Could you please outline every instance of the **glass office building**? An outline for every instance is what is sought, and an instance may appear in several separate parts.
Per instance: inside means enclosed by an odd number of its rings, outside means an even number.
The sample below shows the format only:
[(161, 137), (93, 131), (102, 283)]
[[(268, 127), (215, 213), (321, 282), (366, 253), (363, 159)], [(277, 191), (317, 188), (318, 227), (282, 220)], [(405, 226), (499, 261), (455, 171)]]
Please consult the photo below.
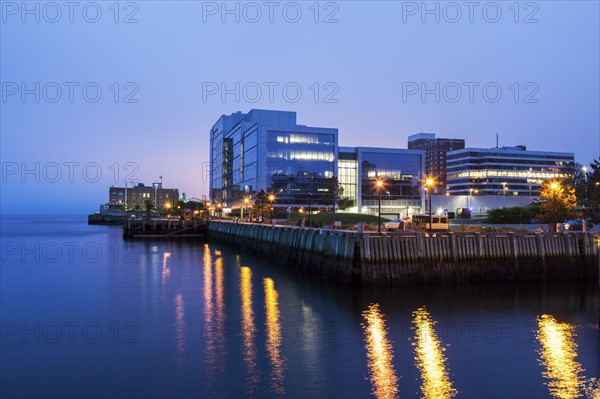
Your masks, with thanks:
[(268, 194), (274, 194), (276, 199), (273, 205), (277, 209), (295, 209), (310, 204), (316, 207), (332, 207), (335, 200), (333, 177), (337, 175), (337, 151), (338, 129), (313, 127), (296, 124), (296, 112), (260, 110), (252, 110), (246, 114), (240, 112), (221, 116), (211, 130), (210, 177), (210, 193), (212, 201), (222, 204), (224, 208), (238, 208), (244, 206), (243, 197), (251, 197), (253, 204), (256, 193), (263, 189)]
[(400, 149), (359, 147), (340, 147), (338, 169), (340, 183), (344, 189), (343, 196), (350, 200), (351, 204), (345, 211), (361, 213), (377, 214), (379, 202), (376, 181), (381, 179), (384, 186), (380, 189), (381, 199), (381, 213), (390, 217), (396, 217), (422, 213), (424, 209), (423, 196), (423, 183), (425, 175), (425, 151)]
[(547, 180), (558, 180), (571, 177), (572, 170), (574, 166), (574, 153), (532, 151), (528, 151), (525, 146), (516, 146), (487, 149), (479, 148), (468, 148), (448, 152), (447, 159), (447, 184), (449, 193), (455, 195), (491, 195), (538, 196), (542, 183)]

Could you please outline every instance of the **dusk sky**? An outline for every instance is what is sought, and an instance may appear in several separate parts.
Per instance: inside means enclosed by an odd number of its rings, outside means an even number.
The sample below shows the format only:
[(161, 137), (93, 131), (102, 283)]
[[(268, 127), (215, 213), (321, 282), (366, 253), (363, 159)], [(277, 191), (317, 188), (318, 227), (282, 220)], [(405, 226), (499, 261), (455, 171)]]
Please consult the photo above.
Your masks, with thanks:
[[(467, 147), (494, 147), (499, 132), (499, 145), (526, 145), (529, 150), (574, 152), (576, 161), (587, 165), (600, 154), (599, 1), (483, 2), (427, 2), (426, 7), (439, 13), (424, 13), (422, 2), (369, 1), (225, 3), (231, 13), (226, 13), (222, 2), (180, 1), (102, 2), (80, 2), (72, 9), (59, 3), (3, 1), (0, 47), (2, 92), (0, 121), (2, 169), (1, 213), (8, 213), (90, 214), (108, 200), (108, 187), (122, 185), (126, 177), (148, 184), (163, 176), (164, 186), (178, 188), (190, 198), (208, 195), (209, 130), (221, 115), (255, 108), (296, 111), (298, 123), (314, 126), (339, 128), (339, 145), (406, 148), (408, 134), (433, 131), (438, 137), (465, 138)], [(22, 9), (25, 3), (33, 12)]]

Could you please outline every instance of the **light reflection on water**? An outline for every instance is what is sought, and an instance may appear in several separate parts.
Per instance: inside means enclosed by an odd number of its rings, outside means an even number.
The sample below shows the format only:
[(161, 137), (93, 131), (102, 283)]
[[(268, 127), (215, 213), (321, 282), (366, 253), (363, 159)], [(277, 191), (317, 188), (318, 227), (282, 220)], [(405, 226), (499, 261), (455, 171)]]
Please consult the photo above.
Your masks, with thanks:
[(444, 355), (444, 349), (433, 327), (435, 323), (425, 308), (420, 308), (413, 313), (413, 322), (415, 330), (415, 357), (416, 365), (420, 372), (422, 382), (421, 389), (423, 397), (427, 399), (442, 399), (454, 397), (458, 392), (453, 387), (447, 369), (447, 361)]
[(183, 297), (181, 293), (177, 293), (175, 296), (175, 307), (176, 305), (175, 314), (176, 316), (175, 329), (177, 349), (177, 358), (179, 367), (184, 365), (185, 359), (185, 323), (184, 302)]
[(388, 338), (384, 317), (380, 311), (378, 304), (372, 304), (362, 314), (365, 321), (363, 325), (365, 345), (367, 353), (369, 371), (372, 388), (372, 392), (377, 399), (398, 398), (398, 378), (393, 363), (393, 353), (392, 344)]
[(283, 384), (285, 376), (286, 360), (281, 352), (282, 336), (280, 320), (279, 301), (279, 295), (276, 289), (272, 278), (264, 278), (263, 281), (265, 298), (266, 326), (266, 333), (267, 339), (266, 344), (266, 348), (270, 362), (271, 372), (270, 384), (273, 391), (278, 394), (285, 394)]
[(252, 295), (252, 272), (250, 268), (244, 266), (240, 268), (240, 291), (241, 303), (243, 348), (242, 349), (243, 357), (246, 369), (247, 393), (249, 396), (253, 393), (258, 383), (260, 378), (257, 367), (256, 359), (257, 355), (255, 343), (256, 335), (257, 331), (254, 320), (254, 315)]
[(563, 399), (570, 399), (579, 398), (584, 380), (582, 374), (583, 371), (580, 363), (576, 361), (577, 353), (577, 345), (574, 340), (575, 335), (574, 330), (574, 326), (568, 323), (560, 323), (551, 315), (544, 314), (537, 318), (538, 328), (536, 337), (541, 345), (539, 352), (540, 358), (539, 360), (545, 370), (542, 374), (544, 378), (549, 379), (546, 383), (550, 393), (554, 398)]
[(163, 255), (162, 269), (161, 278), (161, 285), (164, 286), (166, 281), (166, 279), (170, 274), (170, 270), (167, 264), (167, 261), (171, 254), (170, 252), (165, 252)]
[(210, 383), (217, 385), (222, 380), (225, 367), (225, 345), (223, 332), (224, 326), (223, 277), (223, 264), (220, 256), (213, 260), (209, 247), (205, 245), (203, 270), (204, 284), (204, 317), (203, 334), (202, 338), (205, 343), (205, 361)]

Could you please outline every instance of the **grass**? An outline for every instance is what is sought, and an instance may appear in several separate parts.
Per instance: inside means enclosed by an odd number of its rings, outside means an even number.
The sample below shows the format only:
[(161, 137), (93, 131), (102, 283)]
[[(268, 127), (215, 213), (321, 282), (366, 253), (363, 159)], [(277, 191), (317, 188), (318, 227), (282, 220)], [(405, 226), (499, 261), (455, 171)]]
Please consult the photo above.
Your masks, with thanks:
[[(334, 220), (342, 223), (341, 229), (354, 229), (358, 222), (364, 222), (366, 230), (372, 229), (377, 230), (378, 217), (371, 215), (348, 213), (339, 213), (333, 214), (327, 213), (329, 214), (311, 214), (311, 227), (316, 227), (318, 228), (333, 225)], [(303, 216), (305, 219), (305, 226), (309, 227), (308, 224), (308, 215), (294, 217), (289, 220), (279, 222), (279, 224), (296, 226), (300, 225)], [(382, 223), (388, 220), (382, 217)]]

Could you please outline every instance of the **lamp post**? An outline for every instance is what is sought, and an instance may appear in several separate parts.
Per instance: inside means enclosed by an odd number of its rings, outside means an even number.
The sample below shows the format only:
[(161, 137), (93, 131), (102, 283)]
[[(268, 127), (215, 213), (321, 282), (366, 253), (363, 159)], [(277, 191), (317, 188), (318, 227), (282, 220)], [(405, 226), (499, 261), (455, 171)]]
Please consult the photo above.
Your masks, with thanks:
[(270, 205), (271, 215), (271, 219), (273, 219), (274, 215), (273, 202), (274, 202), (276, 198), (274, 194), (270, 193), (267, 198)]
[(473, 190), (471, 187), (469, 190), (468, 202), (468, 206), (467, 206), (470, 210), (471, 204), (471, 197)]
[(426, 181), (427, 188), (428, 192), (429, 212), (429, 232), (431, 235), (432, 231), (432, 191), (434, 184), (434, 180), (430, 178), (429, 177)]
[(245, 213), (244, 211), (245, 215), (244, 215), (247, 219), (248, 217), (248, 204), (250, 200), (250, 198), (248, 197), (244, 197), (245, 209)]
[(310, 229), (311, 225), (311, 209), (312, 197), (312, 193), (309, 192), (308, 194), (309, 198), (308, 209), (308, 226)]
[(381, 190), (383, 186), (383, 181), (379, 179), (376, 182), (377, 193), (378, 197), (378, 232), (381, 233)]
[(554, 182), (552, 182), (550, 187), (551, 187), (553, 194), (553, 200), (552, 198), (553, 203), (552, 207), (553, 211), (553, 217), (555, 221), (553, 224), (553, 231), (556, 232), (556, 224), (558, 223), (557, 219), (557, 210), (556, 197), (556, 193), (559, 187), (558, 183)]

